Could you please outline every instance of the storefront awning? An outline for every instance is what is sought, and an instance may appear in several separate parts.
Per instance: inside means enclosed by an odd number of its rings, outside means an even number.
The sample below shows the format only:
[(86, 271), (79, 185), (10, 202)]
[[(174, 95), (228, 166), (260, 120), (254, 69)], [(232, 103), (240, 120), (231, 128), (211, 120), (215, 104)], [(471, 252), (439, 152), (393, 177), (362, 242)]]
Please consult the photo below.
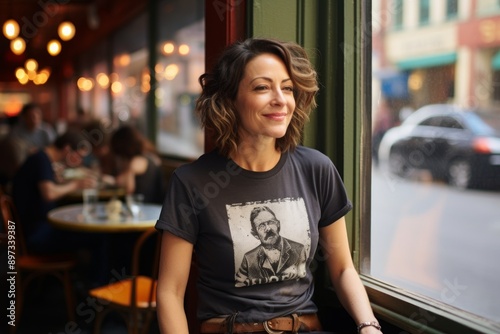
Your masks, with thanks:
[(423, 57), (409, 59), (401, 61), (397, 63), (397, 67), (402, 70), (408, 70), (418, 68), (424, 68), (440, 66), (455, 63), (457, 59), (457, 52), (453, 52), (442, 54)]
[(491, 64), (492, 68), (492, 69), (496, 70), (500, 70), (500, 51), (493, 56)]

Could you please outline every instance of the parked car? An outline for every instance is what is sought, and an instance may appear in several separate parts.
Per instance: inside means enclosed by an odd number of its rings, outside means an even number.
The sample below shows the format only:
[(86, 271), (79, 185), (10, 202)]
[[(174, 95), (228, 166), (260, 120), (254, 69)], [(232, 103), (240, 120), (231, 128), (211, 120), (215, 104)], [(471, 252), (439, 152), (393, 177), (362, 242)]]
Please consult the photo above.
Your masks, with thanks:
[(486, 112), (444, 104), (436, 104), (422, 107), (414, 112), (398, 126), (388, 130), (382, 139), (379, 149), (379, 157), (381, 165), (386, 167), (391, 172), (402, 177), (407, 177), (415, 170), (424, 169), (430, 171), (434, 179), (441, 179), (458, 188), (489, 187), (500, 188), (500, 111), (492, 112)]

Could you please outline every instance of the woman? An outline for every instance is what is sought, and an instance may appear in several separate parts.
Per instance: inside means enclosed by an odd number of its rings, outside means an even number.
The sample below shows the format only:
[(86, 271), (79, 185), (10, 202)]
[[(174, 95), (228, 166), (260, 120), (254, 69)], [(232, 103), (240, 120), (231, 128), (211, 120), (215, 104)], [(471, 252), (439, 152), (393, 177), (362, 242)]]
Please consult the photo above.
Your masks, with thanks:
[(205, 129), (215, 134), (215, 150), (176, 170), (169, 184), (162, 213), (156, 225), (163, 233), (158, 292), (158, 317), (162, 333), (189, 333), (183, 304), (193, 251), (196, 252), (199, 273), (198, 286), (198, 313), (202, 333), (280, 332), (291, 333), (320, 331), (315, 306), (311, 299), (313, 291), (313, 276), (309, 267), (319, 243), (322, 247), (334, 287), (344, 306), (358, 324), (360, 333), (380, 333), (366, 293), (352, 262), (349, 249), (344, 216), (352, 207), (339, 176), (330, 159), (317, 151), (298, 145), (304, 124), (315, 105), (315, 95), (318, 89), (316, 75), (303, 49), (299, 45), (264, 39), (250, 39), (227, 48), (211, 73), (206, 73), (200, 77), (202, 92), (196, 107)]
[(160, 203), (163, 201), (164, 189), (163, 184), (164, 184), (160, 160), (154, 152), (151, 144), (133, 127), (126, 125), (117, 129), (113, 134), (110, 141), (111, 150), (116, 159), (116, 165), (117, 171), (116, 180), (116, 184), (125, 188), (126, 194), (141, 194), (145, 203)]

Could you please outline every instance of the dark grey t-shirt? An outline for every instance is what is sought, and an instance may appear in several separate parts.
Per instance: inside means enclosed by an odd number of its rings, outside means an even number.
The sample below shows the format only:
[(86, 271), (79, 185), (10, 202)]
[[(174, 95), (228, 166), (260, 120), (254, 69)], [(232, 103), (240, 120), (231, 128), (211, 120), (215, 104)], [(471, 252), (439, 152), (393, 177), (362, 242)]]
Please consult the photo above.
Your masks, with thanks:
[[(309, 266), (316, 252), (318, 241), (318, 228), (329, 225), (348, 213), (352, 207), (338, 172), (329, 158), (316, 150), (300, 146), (293, 151), (283, 154), (279, 162), (272, 170), (265, 172), (254, 172), (242, 169), (232, 161), (213, 152), (204, 155), (194, 162), (178, 168), (171, 177), (161, 215), (156, 225), (158, 229), (168, 231), (194, 244), (199, 268), (199, 306), (198, 315), (201, 320), (236, 314), (236, 322), (259, 321), (293, 313), (313, 313), (317, 310), (311, 299), (313, 292), (313, 277)], [(252, 233), (251, 215), (253, 210), (264, 207), (273, 213), (275, 218), (266, 221)], [(260, 237), (274, 236), (277, 241), (273, 249), (262, 248), (258, 231), (266, 231)]]

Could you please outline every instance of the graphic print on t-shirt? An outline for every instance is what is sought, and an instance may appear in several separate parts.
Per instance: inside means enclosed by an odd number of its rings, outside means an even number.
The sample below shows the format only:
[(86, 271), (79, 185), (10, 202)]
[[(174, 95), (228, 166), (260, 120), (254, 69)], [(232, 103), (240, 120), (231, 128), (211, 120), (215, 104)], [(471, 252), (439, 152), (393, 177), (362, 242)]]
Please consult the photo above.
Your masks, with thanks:
[(233, 242), (235, 265), (235, 287), (242, 287), (303, 278), (306, 274), (306, 261), (310, 251), (310, 225), (303, 198), (286, 198), (266, 201), (232, 204), (226, 206), (230, 231)]

